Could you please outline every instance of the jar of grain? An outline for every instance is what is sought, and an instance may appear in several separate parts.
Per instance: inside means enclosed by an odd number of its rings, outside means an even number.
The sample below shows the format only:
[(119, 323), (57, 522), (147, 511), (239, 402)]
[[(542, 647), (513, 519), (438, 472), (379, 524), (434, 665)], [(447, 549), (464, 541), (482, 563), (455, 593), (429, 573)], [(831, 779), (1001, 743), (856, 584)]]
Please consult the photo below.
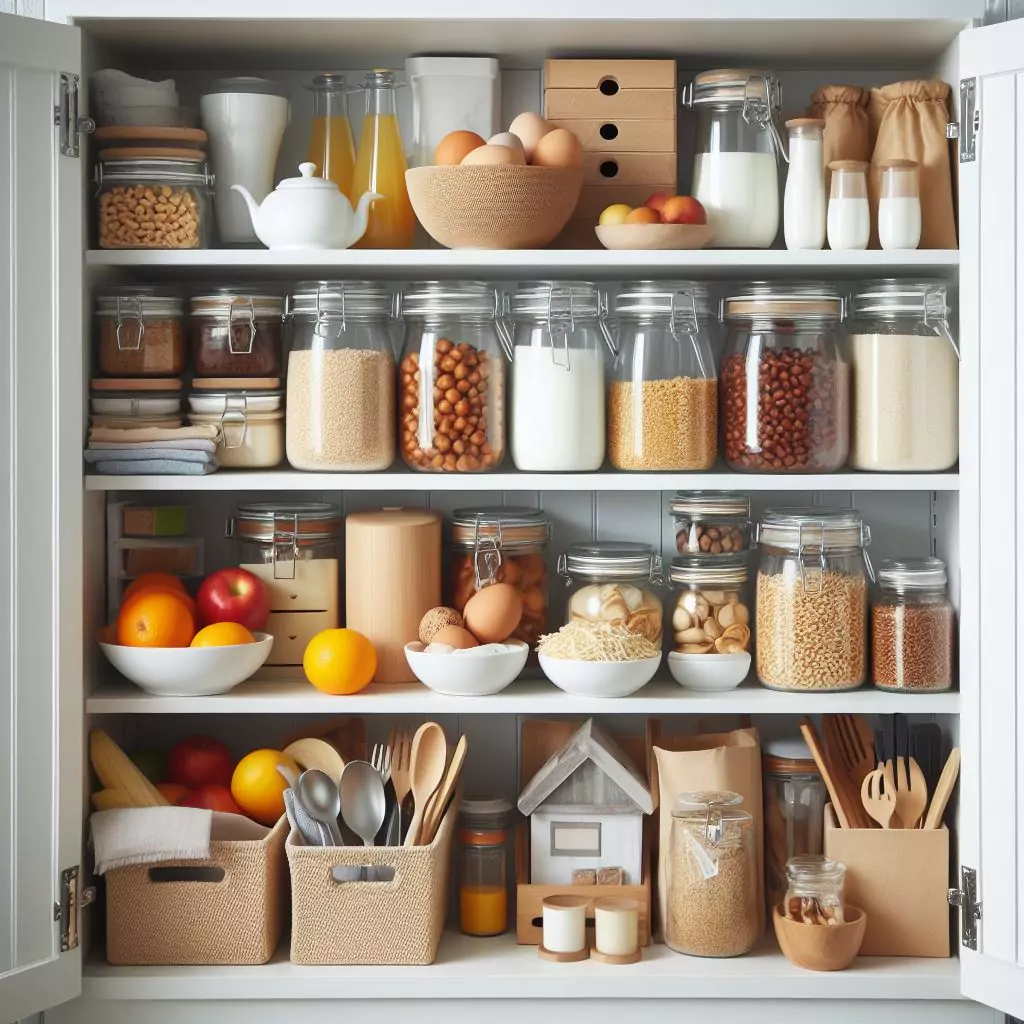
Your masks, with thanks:
[(592, 542), (574, 544), (559, 558), (558, 573), (566, 579), (569, 593), (566, 622), (579, 620), (620, 625), (647, 638), (650, 642), (660, 646), (663, 626), (663, 612), (660, 592), (663, 583), (661, 558), (650, 545), (625, 542)]
[(103, 373), (115, 377), (143, 376), (165, 377), (180, 374), (186, 367), (186, 353), (184, 323), (184, 302), (179, 296), (150, 287), (123, 287), (115, 291), (101, 293), (97, 300), (99, 366)]
[(870, 531), (857, 510), (823, 507), (768, 509), (758, 523), (757, 538), (761, 553), (756, 586), (756, 667), (762, 685), (777, 690), (849, 690), (858, 688), (866, 678), (868, 576), (872, 573), (865, 549), (870, 542)]
[(788, 886), (783, 902), (783, 909), (786, 916), (792, 920), (815, 925), (839, 925), (844, 923), (844, 887), (846, 866), (820, 854), (803, 854), (790, 858), (786, 867)]
[(288, 299), (286, 319), (290, 327), (290, 349), (288, 360), (287, 446), (288, 461), (297, 469), (315, 471), (377, 471), (390, 467), (395, 455), (395, 366), (387, 325), (394, 304), (389, 288), (376, 282), (300, 282)]
[(749, 550), (751, 529), (749, 496), (734, 492), (716, 491), (677, 492), (669, 505), (673, 515), (677, 550), (683, 555), (728, 555)]
[(670, 598), (667, 613), (671, 618), (675, 652), (687, 654), (734, 654), (749, 651), (751, 640), (750, 613), (746, 591), (748, 570), (745, 555), (714, 556), (696, 555), (673, 559), (669, 577), (676, 595)]
[(596, 285), (585, 282), (539, 282), (521, 286), (511, 297), (511, 311), (514, 323), (514, 342), (512, 364), (511, 453), (517, 468), (524, 471), (594, 471), (600, 469), (605, 457), (605, 384), (604, 351), (606, 343), (614, 356), (615, 347), (605, 321), (606, 299)]
[(523, 599), (523, 616), (513, 636), (532, 645), (547, 631), (549, 594), (546, 552), (550, 538), (551, 524), (544, 512), (531, 508), (511, 506), (457, 508), (453, 515), (448, 587), (451, 596), (450, 605), (461, 613), (470, 597), (484, 587), (496, 582), (510, 583), (519, 590)]
[(951, 468), (959, 458), (959, 353), (949, 328), (946, 286), (940, 283), (885, 280), (863, 285), (851, 298), (851, 323), (846, 327), (852, 368), (853, 408), (850, 465), (858, 470), (910, 472), (941, 471)]
[(401, 307), (406, 330), (400, 372), (400, 434), (403, 460), (414, 470), (433, 472), (486, 472), (499, 467), (505, 451), (505, 369), (503, 351), (511, 358), (510, 333), (501, 315), (501, 302), (495, 289), (481, 282), (430, 282), (412, 286), (403, 293)]
[(955, 651), (955, 612), (946, 594), (946, 564), (936, 557), (899, 560), (882, 560), (878, 572), (879, 595), (872, 604), (872, 681), (877, 688), (885, 690), (931, 692), (947, 691), (953, 687)]
[(284, 303), (280, 296), (247, 289), (224, 288), (194, 296), (190, 303), (190, 330), (195, 375), (202, 377), (263, 377), (280, 375), (282, 364), (282, 318)]
[(615, 300), (615, 315), (618, 326), (618, 348), (609, 395), (608, 426), (608, 456), (614, 468), (626, 470), (694, 471), (711, 469), (717, 456), (717, 380), (710, 340), (710, 312), (705, 288), (691, 282), (640, 282), (621, 291)]
[(742, 471), (829, 472), (839, 469), (846, 461), (849, 447), (849, 367), (841, 352), (839, 329), (843, 302), (832, 287), (819, 284), (755, 284), (724, 300), (723, 312), (727, 333), (721, 371), (721, 413), (725, 459), (731, 468)]
[(746, 954), (755, 944), (759, 931), (757, 835), (752, 815), (740, 808), (742, 797), (732, 792), (681, 793), (673, 810), (668, 863), (667, 912), (664, 926), (665, 942), (675, 951), (695, 956), (728, 957)]

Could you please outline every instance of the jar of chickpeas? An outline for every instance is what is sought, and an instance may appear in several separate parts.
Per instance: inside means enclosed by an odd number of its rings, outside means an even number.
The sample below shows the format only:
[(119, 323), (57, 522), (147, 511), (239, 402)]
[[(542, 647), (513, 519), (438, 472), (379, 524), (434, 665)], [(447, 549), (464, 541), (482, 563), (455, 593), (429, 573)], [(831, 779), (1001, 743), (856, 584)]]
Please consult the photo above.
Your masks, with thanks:
[(461, 613), (470, 597), (484, 587), (496, 582), (507, 583), (516, 587), (523, 599), (522, 619), (513, 636), (533, 646), (547, 630), (548, 586), (546, 551), (550, 539), (551, 525), (544, 512), (527, 507), (501, 506), (456, 509), (453, 516), (448, 585), (451, 606)]

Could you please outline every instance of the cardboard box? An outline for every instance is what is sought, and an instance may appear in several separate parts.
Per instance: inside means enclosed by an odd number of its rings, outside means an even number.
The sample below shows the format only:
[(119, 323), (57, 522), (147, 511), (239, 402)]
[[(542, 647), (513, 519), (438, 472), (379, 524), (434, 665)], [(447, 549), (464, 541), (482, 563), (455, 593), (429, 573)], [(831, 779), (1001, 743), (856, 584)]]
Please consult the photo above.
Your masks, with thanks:
[(187, 533), (188, 511), (186, 507), (178, 506), (144, 506), (126, 505), (123, 509), (122, 536), (127, 537), (166, 537), (183, 536)]
[(846, 865), (845, 900), (865, 911), (868, 920), (860, 956), (950, 957), (950, 909), (947, 897), (949, 882), (949, 833), (945, 826), (937, 830), (867, 829), (843, 829), (839, 827), (830, 803), (825, 809), (824, 855)]
[(582, 161), (584, 186), (606, 184), (651, 185), (666, 182), (673, 182), (670, 192), (674, 192), (677, 178), (677, 159), (675, 153), (592, 153), (584, 152)]
[(585, 152), (604, 153), (677, 153), (677, 124), (674, 119), (652, 120), (610, 120), (598, 119), (551, 119), (552, 124), (570, 131), (578, 138)]
[(557, 89), (547, 88), (545, 92), (545, 116), (548, 120), (601, 118), (605, 119), (676, 120), (677, 95), (675, 89), (620, 89), (612, 95), (607, 95), (596, 89)]
[(639, 59), (551, 59), (546, 62), (544, 76), (545, 89), (598, 89), (603, 82), (612, 81), (622, 89), (652, 88), (674, 90), (676, 86), (676, 64), (675, 60)]

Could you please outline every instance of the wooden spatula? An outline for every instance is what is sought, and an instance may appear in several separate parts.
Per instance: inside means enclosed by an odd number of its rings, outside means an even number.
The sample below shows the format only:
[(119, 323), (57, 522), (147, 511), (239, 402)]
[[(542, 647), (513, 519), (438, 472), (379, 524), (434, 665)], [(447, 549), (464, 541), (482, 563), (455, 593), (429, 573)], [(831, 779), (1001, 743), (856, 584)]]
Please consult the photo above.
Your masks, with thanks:
[(822, 725), (824, 743), (831, 758), (840, 762), (858, 789), (865, 775), (875, 769), (876, 761), (872, 731), (862, 716), (850, 714), (823, 715)]
[(805, 718), (800, 726), (801, 732), (819, 769), (828, 792), (839, 824), (844, 828), (871, 828), (871, 820), (865, 811), (861, 802), (859, 789), (851, 789), (850, 779), (841, 763), (831, 758), (821, 742), (811, 720)]
[(941, 826), (944, 813), (957, 779), (961, 755), (960, 748), (953, 748), (946, 762), (932, 797), (923, 826), (924, 829), (936, 829)]

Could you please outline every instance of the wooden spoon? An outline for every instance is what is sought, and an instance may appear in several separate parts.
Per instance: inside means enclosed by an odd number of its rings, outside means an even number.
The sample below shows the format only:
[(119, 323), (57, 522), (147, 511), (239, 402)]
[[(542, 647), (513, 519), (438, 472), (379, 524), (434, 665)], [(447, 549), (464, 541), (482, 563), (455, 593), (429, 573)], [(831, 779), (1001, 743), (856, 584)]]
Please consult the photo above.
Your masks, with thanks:
[(953, 748), (946, 762), (936, 787), (923, 825), (923, 829), (937, 829), (941, 827), (944, 813), (957, 779), (961, 756), (960, 748)]
[(887, 829), (895, 809), (895, 795), (889, 787), (885, 771), (881, 769), (876, 769), (867, 773), (862, 783), (861, 792), (862, 803), (867, 812), (883, 829)]
[(431, 799), (420, 834), (422, 845), (429, 845), (434, 839), (455, 792), (468, 749), (468, 741), (465, 735), (461, 735), (443, 780)]
[(447, 746), (443, 730), (437, 723), (427, 722), (420, 726), (413, 737), (410, 762), (411, 784), (415, 807), (404, 846), (417, 845), (428, 802), (444, 776), (447, 759)]

